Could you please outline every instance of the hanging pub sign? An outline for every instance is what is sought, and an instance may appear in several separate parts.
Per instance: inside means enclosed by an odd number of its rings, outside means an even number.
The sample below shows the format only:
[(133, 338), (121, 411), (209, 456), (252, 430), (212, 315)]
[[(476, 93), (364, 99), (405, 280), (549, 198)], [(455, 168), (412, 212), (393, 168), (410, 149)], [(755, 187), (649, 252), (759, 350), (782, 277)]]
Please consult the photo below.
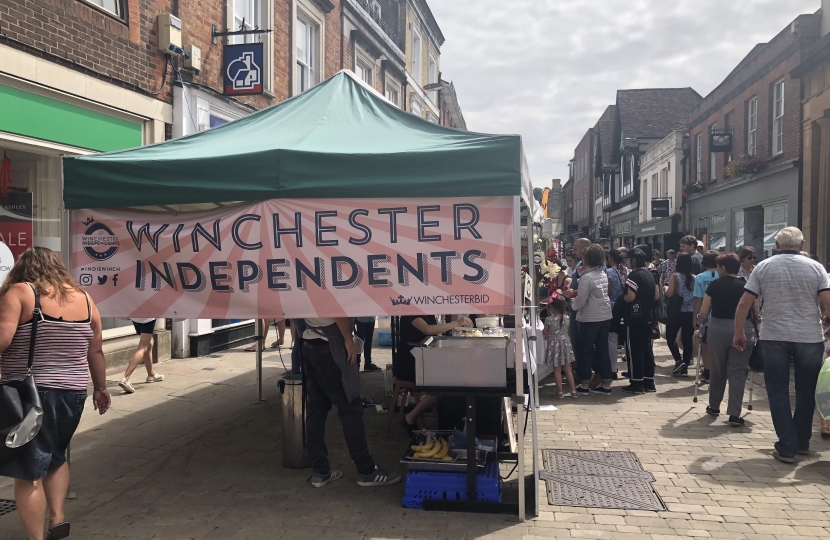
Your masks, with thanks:
[(651, 214), (652, 218), (662, 218), (669, 217), (670, 213), (670, 200), (665, 198), (661, 199), (651, 199)]
[(731, 131), (711, 131), (709, 137), (709, 142), (710, 152), (715, 153), (732, 153), (732, 139), (733, 135)]
[(575, 233), (579, 232), (579, 226), (575, 224), (569, 224), (568, 227), (568, 232), (571, 233)]
[(611, 228), (601, 227), (599, 230), (599, 238), (602, 240), (606, 240), (610, 239), (611, 233)]
[(243, 95), (259, 95), (263, 93), (263, 43), (247, 43), (243, 44), (229, 44), (224, 46), (223, 61), (224, 95), (238, 96)]

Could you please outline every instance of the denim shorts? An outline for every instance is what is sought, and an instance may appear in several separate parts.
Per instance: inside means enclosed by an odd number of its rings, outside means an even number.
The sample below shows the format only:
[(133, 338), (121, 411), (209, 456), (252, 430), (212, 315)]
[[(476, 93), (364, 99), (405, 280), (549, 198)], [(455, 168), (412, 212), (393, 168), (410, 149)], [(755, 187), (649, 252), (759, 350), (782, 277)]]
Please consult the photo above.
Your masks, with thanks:
[(32, 481), (45, 477), (47, 473), (60, 467), (66, 462), (66, 450), (79, 424), (83, 412), (87, 391), (81, 390), (39, 389), (38, 391), (43, 409), (43, 423), (36, 437), (24, 446), (21, 451), (12, 460), (0, 464), (0, 475), (17, 479)]

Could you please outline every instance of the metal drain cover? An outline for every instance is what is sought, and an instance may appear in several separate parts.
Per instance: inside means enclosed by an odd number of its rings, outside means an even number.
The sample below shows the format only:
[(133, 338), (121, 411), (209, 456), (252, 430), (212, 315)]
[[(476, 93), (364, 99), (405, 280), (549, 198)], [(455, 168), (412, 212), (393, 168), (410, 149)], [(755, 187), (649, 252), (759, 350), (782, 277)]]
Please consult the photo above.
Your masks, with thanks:
[(653, 475), (645, 471), (634, 453), (628, 452), (562, 450), (543, 450), (543, 458), (546, 470), (552, 474), (607, 476), (612, 477), (631, 477), (642, 478), (650, 482), (654, 481)]
[(16, 508), (14, 500), (0, 500), (0, 516), (14, 512)]
[(549, 504), (556, 506), (564, 506), (661, 511), (667, 509), (652, 486), (655, 477), (643, 469), (636, 456), (629, 452), (582, 451), (576, 450), (543, 450), (543, 461), (545, 469), (540, 476), (545, 480)]

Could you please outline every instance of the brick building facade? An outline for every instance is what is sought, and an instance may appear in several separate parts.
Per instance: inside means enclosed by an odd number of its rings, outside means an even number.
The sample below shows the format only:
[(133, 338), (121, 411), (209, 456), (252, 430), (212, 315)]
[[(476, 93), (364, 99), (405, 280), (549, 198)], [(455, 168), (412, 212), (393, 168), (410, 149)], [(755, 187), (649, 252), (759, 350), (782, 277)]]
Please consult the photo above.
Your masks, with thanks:
[[(690, 183), (684, 191), (688, 194), (686, 229), (705, 241), (708, 250), (737, 251), (744, 245), (752, 245), (761, 259), (772, 254), (775, 233), (786, 225), (800, 225), (800, 197), (802, 137), (801, 124), (802, 83), (800, 79), (791, 77), (790, 73), (801, 61), (806, 51), (819, 37), (820, 15), (800, 15), (768, 43), (758, 44), (730, 74), (691, 112), (689, 122), (690, 144)], [(712, 130), (732, 132), (732, 153), (710, 153), (709, 134)], [(757, 173), (750, 167), (761, 167)]]
[[(210, 129), (280, 102), (309, 89), (343, 69), (349, 69), (399, 107), (412, 110), (411, 103), (420, 103), (423, 110), (414, 112), (429, 120), (463, 128), (463, 120), (451, 82), (428, 92), (422, 87), (440, 81), (439, 54), (444, 38), (425, 0), (6, 0), (0, 3), (0, 150), (12, 162), (12, 190), (33, 198), (34, 226), (32, 244), (48, 246), (68, 257), (69, 238), (63, 210), (60, 157), (115, 150), (149, 144)], [(262, 96), (223, 96), (222, 59), (225, 44), (263, 42)], [(191, 336), (211, 337), (212, 348), (218, 332), (253, 333), (253, 322), (198, 320), (174, 323), (175, 356), (190, 356)], [(170, 58), (159, 50), (159, 18), (164, 13), (180, 20), (182, 47), (196, 46), (202, 55), (200, 71), (185, 68), (182, 55)], [(133, 331), (127, 320), (104, 319), (108, 351), (132, 347)], [(270, 32), (214, 38), (215, 31), (266, 30)], [(413, 52), (415, 35), (421, 36), (419, 52)], [(443, 113), (439, 108), (439, 94), (447, 97)]]

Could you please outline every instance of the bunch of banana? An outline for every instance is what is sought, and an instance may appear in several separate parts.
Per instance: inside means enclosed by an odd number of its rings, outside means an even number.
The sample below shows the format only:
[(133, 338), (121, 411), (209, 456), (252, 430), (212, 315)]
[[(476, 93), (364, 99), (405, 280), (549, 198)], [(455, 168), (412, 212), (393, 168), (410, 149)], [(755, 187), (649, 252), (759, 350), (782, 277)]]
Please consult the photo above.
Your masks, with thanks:
[(421, 459), (425, 458), (432, 459), (438, 459), (446, 461), (453, 461), (452, 457), (448, 455), (449, 449), (449, 444), (442, 438), (435, 438), (430, 444), (418, 446), (414, 445), (410, 448), (415, 452), (414, 457)]

